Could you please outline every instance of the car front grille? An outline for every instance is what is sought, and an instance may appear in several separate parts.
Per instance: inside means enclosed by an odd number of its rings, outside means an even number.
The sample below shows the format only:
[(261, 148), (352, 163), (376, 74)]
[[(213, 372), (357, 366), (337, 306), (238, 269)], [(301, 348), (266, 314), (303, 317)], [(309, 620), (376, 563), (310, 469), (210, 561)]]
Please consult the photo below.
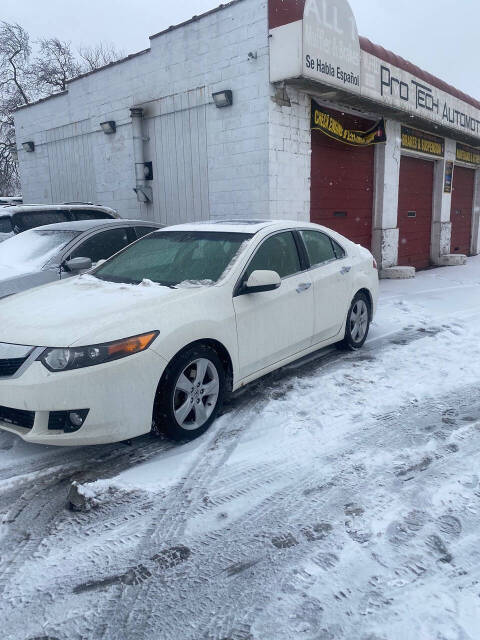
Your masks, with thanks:
[(24, 362), (25, 362), (26, 358), (10, 358), (8, 359), (0, 359), (0, 377), (9, 377), (14, 375), (20, 368)]
[(33, 346), (19, 345), (0, 342), (0, 379), (11, 377), (18, 373), (18, 372), (22, 366), (35, 350)]
[(16, 409), (8, 408), (10, 407), (0, 406), (0, 421), (16, 426), (31, 429), (33, 426), (35, 418), (35, 412), (31, 411)]

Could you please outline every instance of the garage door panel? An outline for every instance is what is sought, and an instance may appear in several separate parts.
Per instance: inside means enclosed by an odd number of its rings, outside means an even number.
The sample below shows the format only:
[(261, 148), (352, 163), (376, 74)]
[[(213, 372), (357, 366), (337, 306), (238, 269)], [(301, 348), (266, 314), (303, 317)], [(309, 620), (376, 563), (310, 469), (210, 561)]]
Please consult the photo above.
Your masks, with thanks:
[(475, 174), (472, 169), (456, 166), (454, 170), (451, 209), (451, 252), (461, 254), (470, 255), (471, 244), (472, 216), (475, 178)]
[[(369, 248), (371, 247), (373, 200), (374, 159), (374, 147), (358, 148), (347, 145), (330, 138), (320, 131), (312, 131), (311, 211), (311, 221), (333, 229), (352, 240)], [(351, 116), (332, 112), (344, 125), (352, 129), (367, 130), (373, 123)]]
[(399, 264), (406, 266), (413, 266), (420, 270), (430, 265), (430, 252), (433, 200), (434, 162), (408, 156), (402, 156), (400, 166), (398, 217), (399, 237)]

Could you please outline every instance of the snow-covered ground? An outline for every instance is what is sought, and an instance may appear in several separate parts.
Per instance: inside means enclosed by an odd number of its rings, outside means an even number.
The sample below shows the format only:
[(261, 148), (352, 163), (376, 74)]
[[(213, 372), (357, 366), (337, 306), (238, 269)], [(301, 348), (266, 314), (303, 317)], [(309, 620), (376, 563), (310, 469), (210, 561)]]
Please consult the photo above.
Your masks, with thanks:
[[(368, 343), (360, 353), (348, 354), (328, 349), (257, 382), (233, 398), (210, 431), (193, 443), (178, 445), (148, 436), (131, 444), (69, 450), (29, 446), (10, 434), (0, 433), (0, 580), (2, 628), (4, 638), (203, 640), (463, 640), (480, 638), (480, 552), (477, 545), (480, 513), (480, 257), (469, 259), (467, 266), (429, 270), (412, 281), (382, 281), (379, 310)], [(65, 507), (72, 481), (91, 509), (74, 513)]]

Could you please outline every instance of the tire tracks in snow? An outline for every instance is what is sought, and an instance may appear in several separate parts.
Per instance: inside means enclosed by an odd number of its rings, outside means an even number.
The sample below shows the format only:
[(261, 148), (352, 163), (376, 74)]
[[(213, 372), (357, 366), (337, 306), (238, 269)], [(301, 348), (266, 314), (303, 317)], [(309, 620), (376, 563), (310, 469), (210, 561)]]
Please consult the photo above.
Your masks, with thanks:
[[(126, 497), (125, 514), (117, 518), (114, 514), (105, 525), (112, 532), (129, 512), (134, 514), (130, 520), (133, 526), (137, 518), (141, 518), (146, 531), (126, 541), (124, 550), (115, 549), (102, 554), (98, 549), (87, 561), (88, 565), (83, 584), (91, 582), (104, 593), (110, 587), (101, 580), (108, 580), (110, 574), (106, 575), (105, 565), (110, 566), (109, 556), (118, 555), (114, 564), (119, 568), (117, 579), (109, 585), (114, 594), (108, 593), (104, 601), (111, 601), (105, 610), (100, 609), (95, 616), (96, 624), (105, 623), (104, 637), (114, 637), (120, 623), (125, 629), (139, 612), (144, 619), (155, 618), (155, 601), (149, 594), (157, 584), (164, 593), (169, 591), (168, 582), (163, 581), (162, 575), (167, 571), (170, 580), (196, 562), (195, 552), (200, 559), (205, 557), (204, 547), (218, 546), (219, 561), (211, 563), (220, 573), (230, 566), (235, 575), (250, 571), (248, 566), (243, 570), (246, 561), (244, 546), (229, 549), (229, 560), (225, 555), (221, 533), (199, 541), (200, 548), (177, 564), (170, 565), (167, 554), (175, 552), (175, 546), (185, 533), (185, 528), (189, 518), (220, 506), (214, 501), (204, 502), (208, 489), (235, 448), (240, 434), (244, 435), (249, 426), (248, 405), (255, 401), (260, 402), (257, 411), (272, 398), (288, 392), (291, 377), (315, 377), (322, 368), (339, 368), (350, 362), (373, 358), (380, 348), (400, 347), (413, 341), (423, 339), (442, 331), (442, 327), (431, 329), (408, 327), (396, 333), (372, 342), (359, 354), (340, 354), (335, 350), (328, 350), (305, 359), (269, 376), (263, 381), (250, 386), (226, 407), (225, 419), (229, 421), (228, 427), (220, 434), (217, 430), (213, 439), (198, 455), (185, 482), (157, 502), (155, 515), (136, 511)], [(311, 491), (311, 496), (316, 496), (316, 488), (310, 479), (301, 490), (289, 490), (300, 480), (292, 468), (289, 472), (287, 487), (283, 490), (285, 495), (267, 499), (266, 503), (246, 514), (248, 527), (262, 528), (281, 508), (295, 511), (305, 492)], [(237, 489), (223, 499), (223, 505), (240, 496), (248, 496), (252, 488), (275, 482), (277, 471), (265, 465), (262, 472), (264, 478), (253, 481), (257, 471), (251, 468), (236, 477)], [(38, 534), (34, 544), (27, 547), (27, 557), (14, 565), (15, 571), (9, 572), (10, 577), (32, 556), (35, 550), (52, 532), (56, 509), (60, 509), (59, 500), (53, 500), (51, 506), (35, 524)], [(128, 462), (128, 457), (120, 456), (117, 464), (111, 466), (103, 461), (102, 475), (110, 470), (111, 474), (122, 470)], [(192, 591), (206, 589), (213, 574), (210, 570), (205, 577), (200, 574)], [(45, 498), (50, 502), (55, 489), (49, 494), (47, 488), (42, 486), (37, 494), (27, 497), (27, 502)], [(95, 535), (96, 522), (88, 523), (95, 519), (94, 513), (84, 515), (82, 521), (91, 535)], [(83, 477), (88, 480), (98, 477), (98, 460), (94, 460)], [(221, 627), (227, 629), (231, 613), (226, 605), (224, 613), (215, 619), (223, 619)], [(323, 494), (336, 485), (335, 481), (325, 477)], [(311, 528), (318, 525), (302, 515), (302, 526)], [(267, 540), (267, 558), (276, 553), (274, 545)], [(271, 524), (271, 537), (286, 535)], [(132, 606), (132, 614), (125, 616), (124, 606)], [(292, 524), (294, 537), (303, 535)], [(57, 492), (63, 498), (65, 488), (63, 484)], [(171, 629), (175, 630), (175, 619), (169, 617)], [(36, 504), (29, 514), (42, 511)], [(246, 415), (239, 423), (235, 421), (244, 411)], [(292, 549), (303, 549), (303, 543), (292, 546)], [(305, 540), (305, 548), (310, 549), (312, 541)], [(131, 544), (135, 544), (135, 555), (131, 557)], [(76, 625), (81, 630), (83, 622), (77, 619)], [(133, 464), (142, 460), (138, 457), (132, 457)], [(24, 523), (33, 519), (26, 513)], [(324, 498), (313, 498), (323, 505)], [(89, 629), (96, 629), (89, 620)], [(82, 524), (78, 536), (82, 538)], [(54, 488), (58, 479), (52, 479)], [(261, 538), (263, 546), (266, 540)]]

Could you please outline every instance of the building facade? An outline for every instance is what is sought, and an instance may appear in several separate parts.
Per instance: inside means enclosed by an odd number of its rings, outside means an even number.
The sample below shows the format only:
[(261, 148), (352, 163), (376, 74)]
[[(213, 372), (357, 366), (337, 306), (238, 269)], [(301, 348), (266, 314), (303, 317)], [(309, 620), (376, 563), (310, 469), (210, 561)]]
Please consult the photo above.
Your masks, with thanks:
[(392, 53), (358, 36), (355, 19), (347, 0), (237, 0), (151, 37), (149, 49), (70, 81), (66, 91), (18, 110), (15, 117), (22, 188), (25, 202), (94, 201), (118, 209), (122, 216), (137, 217), (169, 224), (195, 220), (244, 217), (310, 220), (323, 224), (372, 249), (385, 275), (411, 274), (412, 268), (462, 263), (464, 256), (480, 253), (480, 103)]

